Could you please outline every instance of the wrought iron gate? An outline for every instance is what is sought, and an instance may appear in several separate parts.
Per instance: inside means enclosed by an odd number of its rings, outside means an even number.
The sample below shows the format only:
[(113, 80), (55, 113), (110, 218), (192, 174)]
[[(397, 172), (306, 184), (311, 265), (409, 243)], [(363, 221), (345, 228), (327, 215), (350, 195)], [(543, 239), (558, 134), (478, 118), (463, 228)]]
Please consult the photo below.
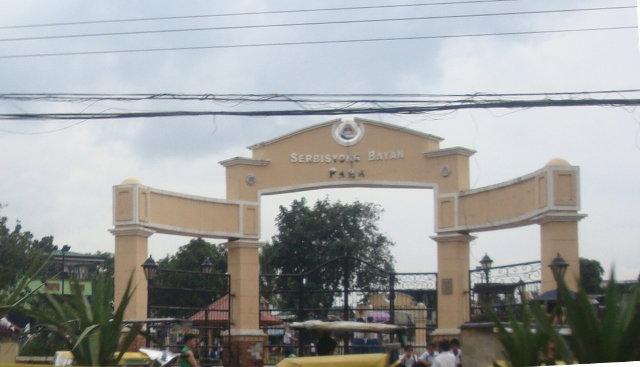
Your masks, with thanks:
[[(307, 335), (292, 335), (287, 326), (288, 322), (314, 319), (327, 320), (342, 320), (395, 323), (407, 326), (409, 339), (415, 350), (422, 350), (426, 348), (429, 331), (436, 328), (437, 277), (436, 273), (394, 273), (355, 257), (345, 256), (334, 259), (306, 272), (298, 274), (265, 274), (260, 276), (260, 325), (269, 337), (264, 354), (266, 364), (275, 363), (282, 358), (291, 354), (302, 355), (314, 355), (313, 336)], [(352, 353), (374, 352), (382, 349), (376, 336), (371, 336), (361, 340), (351, 335), (342, 338), (336, 352), (341, 354)]]
[(177, 353), (181, 347), (181, 339), (184, 334), (191, 333), (198, 335), (200, 342), (197, 352), (201, 366), (222, 365), (222, 356), (228, 349), (223, 340), (223, 334), (230, 329), (231, 300), (229, 296), (229, 288), (230, 280), (228, 274), (157, 268), (157, 276), (148, 280), (148, 318), (147, 325), (154, 339), (148, 342), (152, 348), (169, 349)]

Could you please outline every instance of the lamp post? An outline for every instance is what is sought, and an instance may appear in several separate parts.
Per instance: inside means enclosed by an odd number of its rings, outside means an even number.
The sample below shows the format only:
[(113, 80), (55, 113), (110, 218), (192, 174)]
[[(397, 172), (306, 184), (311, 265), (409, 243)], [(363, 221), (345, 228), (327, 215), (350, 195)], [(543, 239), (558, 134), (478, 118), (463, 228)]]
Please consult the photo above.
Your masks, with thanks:
[(149, 298), (150, 292), (150, 285), (153, 280), (156, 276), (158, 271), (158, 265), (150, 255), (149, 257), (142, 265), (143, 271), (148, 284), (147, 285), (147, 318), (149, 318), (150, 314)]
[[(150, 316), (150, 285), (152, 281), (156, 276), (158, 271), (159, 266), (154, 260), (150, 254), (147, 260), (141, 265), (143, 269), (144, 274), (147, 281), (147, 320)], [(150, 342), (149, 338), (146, 338), (146, 347), (150, 347)], [(149, 331), (150, 327), (147, 323), (147, 331)]]
[(558, 252), (557, 255), (552, 261), (549, 265), (556, 283), (556, 298), (558, 313), (558, 317), (560, 322), (562, 322), (562, 306), (560, 290), (559, 290), (561, 282), (563, 282), (566, 271), (569, 265), (560, 255)]
[(64, 296), (65, 292), (64, 288), (65, 286), (66, 271), (65, 266), (65, 257), (66, 253), (70, 250), (70, 246), (69, 245), (65, 245), (61, 248), (62, 256), (62, 272), (61, 291), (61, 295)]
[(484, 256), (480, 261), (481, 267), (485, 274), (485, 282), (489, 284), (489, 275), (490, 271), (493, 261), (488, 255), (486, 252)]
[(213, 265), (209, 258), (207, 257), (203, 262), (201, 265), (201, 272), (204, 273), (208, 274), (212, 272), (213, 269)]

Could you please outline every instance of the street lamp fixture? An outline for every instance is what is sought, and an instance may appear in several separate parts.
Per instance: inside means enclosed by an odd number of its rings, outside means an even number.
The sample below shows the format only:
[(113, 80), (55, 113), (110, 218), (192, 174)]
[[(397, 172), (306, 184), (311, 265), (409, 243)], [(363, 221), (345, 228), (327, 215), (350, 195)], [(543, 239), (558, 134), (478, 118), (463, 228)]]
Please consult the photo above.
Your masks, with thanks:
[(480, 261), (481, 267), (485, 274), (485, 277), (486, 283), (489, 283), (489, 275), (491, 267), (493, 263), (493, 260), (489, 257), (487, 253), (486, 252), (484, 256)]
[(62, 256), (62, 270), (61, 293), (64, 297), (65, 291), (65, 279), (67, 275), (66, 269), (65, 266), (65, 259), (66, 253), (70, 250), (70, 246), (69, 245), (65, 245), (61, 248)]
[(158, 265), (150, 255), (149, 257), (142, 265), (145, 277), (147, 281), (151, 281), (152, 280), (156, 277), (158, 270)]
[(213, 269), (213, 265), (209, 258), (207, 257), (203, 262), (201, 265), (201, 272), (204, 273), (211, 273)]
[(559, 254), (554, 258), (549, 266), (553, 274), (554, 279), (557, 285), (563, 280), (567, 269), (569, 265)]

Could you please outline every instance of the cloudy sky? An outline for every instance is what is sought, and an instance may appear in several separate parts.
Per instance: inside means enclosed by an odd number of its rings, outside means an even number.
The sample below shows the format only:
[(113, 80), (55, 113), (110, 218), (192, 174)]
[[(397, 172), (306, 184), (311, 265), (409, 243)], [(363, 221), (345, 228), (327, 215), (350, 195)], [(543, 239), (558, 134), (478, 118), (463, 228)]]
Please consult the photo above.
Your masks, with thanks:
[[(638, 37), (634, 29), (580, 33), (388, 42), (24, 58), (0, 59), (0, 92), (139, 93), (441, 93), (568, 91), (640, 88)], [(288, 118), (250, 118), (212, 117), (90, 121), (61, 131), (69, 122), (0, 122), (0, 203), (7, 204), (0, 214), (19, 221), (37, 236), (54, 235), (58, 244), (69, 243), (74, 251), (113, 251), (113, 238), (107, 231), (111, 225), (111, 186), (133, 175), (149, 186), (211, 197), (224, 197), (224, 169), (216, 162), (234, 156), (248, 156), (247, 146), (330, 118), (319, 116)], [(593, 107), (514, 110), (472, 110), (437, 116), (370, 115), (376, 119), (444, 137), (443, 147), (464, 146), (479, 151), (472, 159), (472, 188), (489, 185), (537, 170), (553, 157), (562, 157), (581, 167), (582, 211), (590, 216), (580, 223), (581, 256), (598, 259), (607, 268), (614, 263), (620, 278), (636, 278), (640, 269), (640, 173), (640, 113), (635, 109)], [(520, 31), (636, 25), (635, 9), (571, 13), (215, 31), (31, 41), (2, 41), (8, 38), (64, 34), (401, 17), (635, 5), (633, 0), (521, 0), (485, 3), (324, 12), (278, 14), (28, 28), (0, 28), (0, 55), (299, 41)], [(5, 1), (0, 2), (0, 26), (115, 19), (346, 6), (343, 0), (204, 1)], [(273, 220), (278, 208), (299, 197), (370, 201), (380, 204), (385, 210), (380, 227), (396, 244), (394, 251), (399, 271), (436, 271), (435, 244), (429, 238), (433, 233), (433, 192), (424, 190), (374, 189), (340, 189), (263, 197), (263, 239), (274, 234)], [(472, 267), (486, 251), (498, 265), (539, 259), (539, 228), (531, 227), (480, 234), (472, 246)], [(156, 110), (169, 108), (248, 109), (261, 107), (186, 103), (68, 103), (0, 102), (1, 113)], [(174, 251), (187, 239), (158, 235), (151, 237), (151, 253), (158, 258)], [(411, 0), (351, 0), (349, 6), (419, 3)]]

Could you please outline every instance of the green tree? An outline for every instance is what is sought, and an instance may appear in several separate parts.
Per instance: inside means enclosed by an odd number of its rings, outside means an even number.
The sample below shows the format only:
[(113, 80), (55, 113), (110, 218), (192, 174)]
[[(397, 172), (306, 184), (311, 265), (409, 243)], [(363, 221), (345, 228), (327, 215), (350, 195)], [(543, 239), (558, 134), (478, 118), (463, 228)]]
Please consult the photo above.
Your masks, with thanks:
[[(227, 270), (226, 251), (222, 245), (211, 243), (201, 238), (191, 240), (188, 244), (181, 246), (175, 255), (168, 256), (159, 261), (159, 273), (152, 283), (152, 291), (150, 295), (150, 302), (151, 306), (185, 307), (181, 310), (166, 308), (152, 308), (152, 317), (189, 317), (199, 309), (204, 307), (226, 294), (228, 286), (225, 274)], [(194, 274), (193, 272), (199, 272), (205, 259), (209, 259), (213, 266), (211, 275)]]
[(604, 270), (601, 265), (600, 262), (594, 259), (580, 258), (580, 284), (583, 289), (589, 294), (597, 294), (602, 292), (601, 283), (602, 285), (602, 275), (604, 274)]
[[(351, 203), (331, 202), (327, 199), (319, 200), (310, 208), (304, 198), (292, 203), (290, 208), (281, 207), (276, 219), (278, 232), (272, 239), (271, 243), (263, 247), (261, 254), (261, 266), (263, 274), (299, 274), (306, 273), (304, 288), (316, 291), (305, 293), (305, 307), (327, 309), (332, 307), (344, 279), (348, 279), (351, 288), (372, 289), (388, 284), (389, 273), (393, 271), (393, 258), (390, 252), (393, 243), (381, 233), (377, 225), (382, 209), (374, 204), (357, 202)], [(296, 290), (299, 286), (295, 277), (277, 276), (262, 283), (263, 290), (284, 289)], [(299, 296), (293, 292), (284, 292), (268, 301), (282, 308), (295, 309)], [(335, 259), (342, 259), (335, 262), (330, 262)]]
[(0, 288), (4, 288), (15, 283), (21, 274), (24, 274), (25, 269), (32, 267), (38, 267), (46, 261), (46, 254), (50, 253), (55, 247), (53, 244), (53, 237), (49, 236), (39, 239), (34, 239), (33, 234), (28, 231), (23, 231), (22, 225), (18, 221), (11, 229), (8, 225), (8, 219), (4, 216), (0, 216)]

